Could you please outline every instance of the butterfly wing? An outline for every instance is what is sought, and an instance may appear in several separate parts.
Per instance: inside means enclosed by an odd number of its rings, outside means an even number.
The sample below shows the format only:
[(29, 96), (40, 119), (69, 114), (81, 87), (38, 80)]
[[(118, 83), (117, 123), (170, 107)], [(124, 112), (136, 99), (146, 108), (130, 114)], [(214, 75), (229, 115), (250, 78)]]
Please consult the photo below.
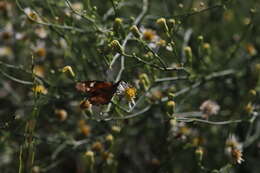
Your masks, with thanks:
[(112, 82), (94, 81), (83, 81), (85, 82), (80, 82), (76, 84), (76, 89), (80, 92), (82, 92), (89, 95), (88, 101), (89, 100), (92, 104), (96, 105), (103, 104), (108, 104), (112, 98), (117, 89), (119, 82), (114, 84)]

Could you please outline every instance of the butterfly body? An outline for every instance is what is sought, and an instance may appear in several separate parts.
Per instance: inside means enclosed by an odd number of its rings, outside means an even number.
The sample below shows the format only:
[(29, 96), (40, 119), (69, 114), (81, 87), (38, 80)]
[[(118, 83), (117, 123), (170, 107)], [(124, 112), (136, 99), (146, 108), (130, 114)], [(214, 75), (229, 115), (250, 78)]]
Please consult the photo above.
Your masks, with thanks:
[(76, 90), (82, 93), (87, 95), (89, 102), (94, 105), (101, 105), (108, 104), (111, 100), (113, 96), (117, 90), (117, 88), (120, 82), (115, 83), (103, 81), (84, 81), (82, 82), (78, 82), (76, 85)]

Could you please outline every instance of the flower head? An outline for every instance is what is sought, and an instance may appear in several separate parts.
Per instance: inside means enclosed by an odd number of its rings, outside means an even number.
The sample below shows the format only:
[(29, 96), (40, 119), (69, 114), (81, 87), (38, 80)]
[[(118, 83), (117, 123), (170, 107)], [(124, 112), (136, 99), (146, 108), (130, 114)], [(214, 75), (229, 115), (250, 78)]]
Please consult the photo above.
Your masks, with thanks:
[(46, 88), (42, 85), (36, 85), (36, 86), (32, 88), (33, 92), (41, 94), (47, 94), (48, 92)]
[(200, 109), (202, 112), (204, 117), (207, 118), (211, 115), (213, 115), (217, 114), (220, 108), (220, 107), (216, 102), (209, 100), (204, 101), (201, 105), (200, 108)]
[(63, 121), (67, 119), (68, 115), (67, 111), (63, 109), (57, 109), (55, 111), (55, 115), (60, 119), (58, 120)]
[(155, 31), (151, 29), (141, 28), (140, 27), (141, 34), (142, 32), (142, 37), (145, 41), (152, 42), (156, 42), (160, 40), (159, 36), (157, 35)]
[(229, 137), (226, 142), (226, 152), (234, 163), (242, 164), (241, 163), (245, 160), (241, 157), (243, 156), (242, 149), (242, 144), (237, 140), (236, 136), (233, 135)]
[(37, 13), (36, 12), (29, 8), (25, 8), (24, 11), (24, 12), (27, 16), (29, 20), (33, 21), (40, 22), (41, 20)]
[(123, 95), (129, 103), (129, 107), (133, 107), (131, 106), (135, 105), (135, 101), (134, 100), (136, 97), (137, 92), (136, 88), (133, 87), (129, 84), (125, 82), (121, 81), (118, 86), (117, 90), (116, 94), (117, 92), (117, 95)]

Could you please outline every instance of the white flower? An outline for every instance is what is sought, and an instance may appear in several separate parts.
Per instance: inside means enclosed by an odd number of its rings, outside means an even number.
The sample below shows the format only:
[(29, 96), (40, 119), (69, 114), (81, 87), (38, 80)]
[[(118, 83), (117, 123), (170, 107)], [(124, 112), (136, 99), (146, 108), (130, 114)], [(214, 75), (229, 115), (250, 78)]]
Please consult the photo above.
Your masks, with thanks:
[(220, 108), (220, 106), (215, 102), (211, 100), (207, 100), (205, 101), (201, 104), (200, 109), (202, 112), (204, 117), (207, 118), (211, 115), (215, 115), (219, 112)]

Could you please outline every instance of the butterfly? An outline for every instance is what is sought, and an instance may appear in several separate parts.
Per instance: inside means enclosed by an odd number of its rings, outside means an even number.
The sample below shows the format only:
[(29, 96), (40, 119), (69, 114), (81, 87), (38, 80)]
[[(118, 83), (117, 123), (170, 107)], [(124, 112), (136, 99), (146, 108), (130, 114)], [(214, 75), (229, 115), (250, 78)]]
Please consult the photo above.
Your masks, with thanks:
[(88, 99), (89, 102), (94, 105), (101, 105), (108, 104), (111, 100), (114, 95), (117, 91), (118, 86), (120, 83), (120, 81), (116, 83), (103, 81), (82, 81), (84, 82), (80, 82), (76, 83), (76, 87), (75, 85), (76, 90), (82, 93), (87, 95)]

